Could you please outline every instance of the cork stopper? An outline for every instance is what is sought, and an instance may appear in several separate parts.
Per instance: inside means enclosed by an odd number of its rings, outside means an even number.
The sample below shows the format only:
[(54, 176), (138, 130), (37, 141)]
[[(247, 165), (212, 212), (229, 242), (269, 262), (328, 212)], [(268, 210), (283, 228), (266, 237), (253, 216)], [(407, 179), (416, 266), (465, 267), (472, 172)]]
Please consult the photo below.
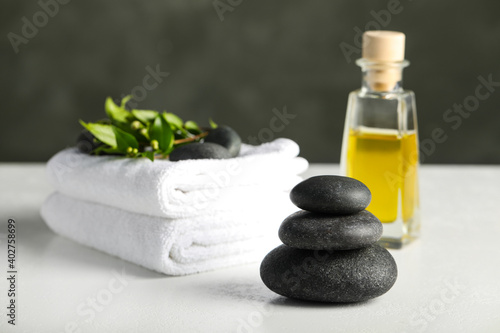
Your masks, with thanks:
[(363, 39), (362, 58), (372, 61), (384, 62), (391, 61), (400, 61), (404, 60), (405, 42), (405, 34), (400, 32), (392, 31), (366, 31), (363, 35)]
[(372, 89), (379, 91), (391, 91), (401, 79), (401, 74), (402, 70), (400, 66), (395, 66), (389, 63), (400, 62), (404, 61), (405, 41), (405, 34), (400, 32), (392, 31), (366, 31), (363, 35), (363, 39), (362, 58), (367, 61), (381, 64), (375, 69), (368, 71), (365, 78)]

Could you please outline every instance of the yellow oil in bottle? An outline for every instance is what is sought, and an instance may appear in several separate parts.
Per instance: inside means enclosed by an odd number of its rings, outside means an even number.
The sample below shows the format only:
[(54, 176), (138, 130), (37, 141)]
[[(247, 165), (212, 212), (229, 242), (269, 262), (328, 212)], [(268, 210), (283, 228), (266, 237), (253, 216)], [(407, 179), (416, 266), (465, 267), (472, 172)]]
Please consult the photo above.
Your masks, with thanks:
[(407, 221), (412, 219), (418, 207), (418, 187), (417, 180), (418, 150), (417, 137), (414, 131), (400, 136), (397, 130), (360, 127), (349, 131), (346, 167), (347, 176), (357, 179), (364, 183), (372, 191), (372, 200), (367, 209), (379, 218), (381, 222), (388, 223), (398, 220)]

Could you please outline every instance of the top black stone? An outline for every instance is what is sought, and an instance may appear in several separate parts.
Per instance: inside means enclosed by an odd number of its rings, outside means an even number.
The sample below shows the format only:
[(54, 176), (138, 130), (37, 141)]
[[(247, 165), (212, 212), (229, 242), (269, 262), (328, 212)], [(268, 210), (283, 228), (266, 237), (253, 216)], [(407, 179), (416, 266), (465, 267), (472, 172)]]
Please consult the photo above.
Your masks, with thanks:
[(303, 181), (295, 186), (290, 193), (290, 198), (293, 203), (300, 208), (311, 212), (338, 215), (354, 214), (363, 210), (368, 206), (371, 200), (371, 191), (361, 182), (352, 178), (340, 176), (325, 175), (312, 177)]

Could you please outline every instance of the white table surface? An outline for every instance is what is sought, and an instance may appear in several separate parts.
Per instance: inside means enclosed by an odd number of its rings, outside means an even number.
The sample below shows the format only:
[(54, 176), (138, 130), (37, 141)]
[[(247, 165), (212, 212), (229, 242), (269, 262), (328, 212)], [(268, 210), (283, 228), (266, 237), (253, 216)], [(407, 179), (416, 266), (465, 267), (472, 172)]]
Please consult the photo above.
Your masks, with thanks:
[[(418, 241), (401, 250), (391, 250), (399, 269), (399, 276), (393, 288), (384, 296), (359, 304), (337, 305), (301, 302), (284, 298), (268, 290), (260, 280), (258, 263), (182, 277), (170, 277), (159, 274), (72, 242), (51, 232), (39, 216), (40, 203), (52, 191), (46, 180), (43, 164), (0, 164), (0, 261), (0, 268), (6, 277), (7, 261), (5, 238), (7, 218), (14, 218), (18, 226), (18, 273), (17, 326), (7, 325), (6, 308), (7, 304), (7, 278), (0, 278), (0, 332), (282, 332), (500, 332), (500, 166), (423, 166), (421, 174), (421, 199), (423, 218), (422, 236)], [(339, 168), (335, 165), (313, 165), (306, 175), (334, 174)], [(97, 303), (94, 310), (90, 304), (99, 295), (107, 304)]]

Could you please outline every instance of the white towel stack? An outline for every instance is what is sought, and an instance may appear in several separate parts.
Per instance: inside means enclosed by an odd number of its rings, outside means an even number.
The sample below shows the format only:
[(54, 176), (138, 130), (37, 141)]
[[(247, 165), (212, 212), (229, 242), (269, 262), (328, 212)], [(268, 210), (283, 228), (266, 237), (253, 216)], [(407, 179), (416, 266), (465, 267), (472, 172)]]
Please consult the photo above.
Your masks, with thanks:
[(55, 232), (84, 244), (153, 270), (171, 275), (182, 275), (205, 271), (237, 264), (258, 261), (275, 244), (278, 225), (287, 215), (296, 210), (288, 198), (289, 190), (302, 179), (298, 175), (307, 169), (308, 162), (299, 156), (299, 145), (288, 139), (278, 139), (272, 142), (257, 146), (243, 145), (239, 157), (226, 160), (190, 160), (175, 162), (160, 160), (133, 159), (111, 156), (91, 156), (83, 154), (72, 148), (61, 151), (50, 160), (47, 167), (49, 179), (57, 191), (49, 197), (43, 205), (41, 213), (46, 222)]

